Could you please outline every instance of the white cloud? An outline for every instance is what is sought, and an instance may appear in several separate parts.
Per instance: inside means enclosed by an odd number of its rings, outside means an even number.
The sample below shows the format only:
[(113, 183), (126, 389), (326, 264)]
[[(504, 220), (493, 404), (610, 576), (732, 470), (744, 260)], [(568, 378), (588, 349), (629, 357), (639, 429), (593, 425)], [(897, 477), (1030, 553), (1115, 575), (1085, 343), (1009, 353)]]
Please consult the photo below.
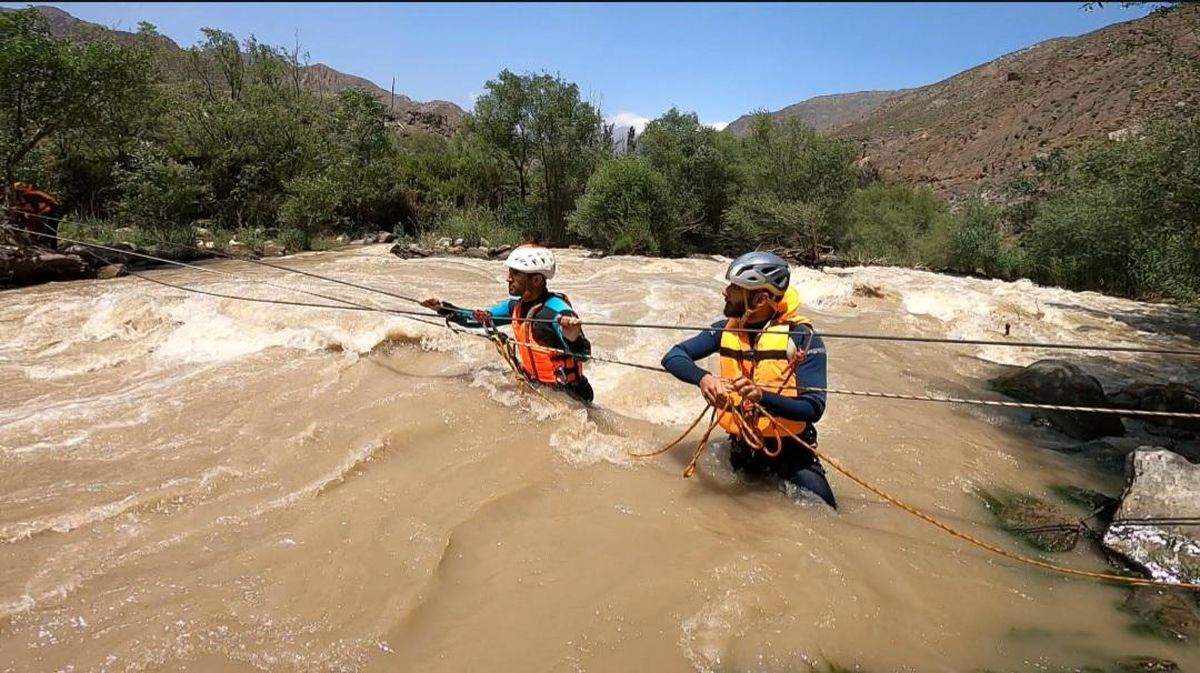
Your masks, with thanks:
[(730, 122), (726, 121), (716, 121), (714, 122), (706, 122), (702, 124), (709, 127), (719, 131), (723, 130)]
[(632, 126), (638, 133), (642, 132), (651, 120), (649, 118), (629, 112), (621, 112), (606, 119), (607, 122), (617, 127), (621, 127)]

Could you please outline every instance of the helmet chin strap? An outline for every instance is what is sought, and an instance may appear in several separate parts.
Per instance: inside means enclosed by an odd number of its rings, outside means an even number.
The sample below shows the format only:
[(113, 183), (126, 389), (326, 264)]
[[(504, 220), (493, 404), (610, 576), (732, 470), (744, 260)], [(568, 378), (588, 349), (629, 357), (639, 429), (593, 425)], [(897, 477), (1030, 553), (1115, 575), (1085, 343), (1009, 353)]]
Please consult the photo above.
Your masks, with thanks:
[(749, 324), (752, 313), (757, 310), (756, 307), (751, 307), (750, 296), (751, 290), (740, 286), (738, 286), (743, 295), (743, 314), (741, 318), (741, 321), (743, 325)]

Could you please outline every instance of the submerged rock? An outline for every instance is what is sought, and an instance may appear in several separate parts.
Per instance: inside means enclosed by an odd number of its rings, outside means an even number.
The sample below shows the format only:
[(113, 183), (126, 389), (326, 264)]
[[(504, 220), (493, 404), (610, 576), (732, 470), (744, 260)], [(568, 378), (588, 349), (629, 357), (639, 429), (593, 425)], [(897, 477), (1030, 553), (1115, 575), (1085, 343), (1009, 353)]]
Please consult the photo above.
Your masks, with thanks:
[(1150, 657), (1126, 657), (1117, 661), (1118, 671), (1121, 673), (1175, 673), (1181, 670), (1177, 664), (1171, 661)]
[(1105, 471), (1117, 474), (1124, 474), (1127, 456), (1137, 448), (1137, 442), (1133, 440), (1096, 440), (1080, 445), (1077, 449), (1077, 454), (1092, 461), (1096, 466)]
[(883, 299), (899, 299), (899, 295), (894, 291), (878, 285), (862, 282), (856, 282), (853, 287), (853, 296), (859, 297)]
[(415, 243), (406, 244), (395, 243), (389, 251), (392, 254), (404, 259), (417, 258), (424, 258), (432, 255), (431, 251), (422, 247)]
[[(1109, 406), (1108, 400), (1099, 381), (1075, 365), (1066, 361), (1048, 359), (1036, 362), (1022, 369), (996, 377), (990, 382), (994, 389), (1020, 401), (1044, 404), (1079, 406)], [(1057, 429), (1076, 439), (1090, 440), (1108, 436), (1122, 436), (1126, 431), (1119, 416), (1093, 412), (1039, 411), (1038, 415), (1048, 418)]]
[(1081, 527), (1079, 521), (1063, 509), (1026, 495), (1008, 494), (997, 495), (981, 491), (981, 496), (1001, 528), (1021, 538), (1038, 549), (1049, 552), (1071, 551), (1077, 545)]
[[(1103, 537), (1104, 547), (1125, 558), (1159, 581), (1200, 583), (1200, 525), (1171, 525), (1169, 519), (1200, 518), (1200, 466), (1193, 464), (1174, 452), (1156, 447), (1141, 447), (1129, 456), (1126, 486), (1119, 511)], [(1155, 518), (1169, 521), (1156, 522)]]
[(1094, 514), (1106, 523), (1114, 516), (1120, 502), (1118, 499), (1090, 489), (1069, 485), (1053, 485), (1048, 488), (1057, 497), (1065, 503), (1078, 506)]
[(1124, 602), (1120, 605), (1120, 610), (1136, 618), (1132, 629), (1139, 633), (1169, 640), (1194, 640), (1200, 637), (1200, 607), (1192, 595), (1185, 591), (1152, 587), (1139, 586), (1132, 589)]

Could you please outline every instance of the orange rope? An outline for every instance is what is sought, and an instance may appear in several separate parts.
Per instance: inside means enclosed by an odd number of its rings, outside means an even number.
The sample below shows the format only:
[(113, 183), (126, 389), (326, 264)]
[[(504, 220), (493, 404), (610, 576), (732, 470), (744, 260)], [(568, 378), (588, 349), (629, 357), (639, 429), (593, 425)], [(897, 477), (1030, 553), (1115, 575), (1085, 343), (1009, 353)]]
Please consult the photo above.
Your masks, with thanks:
[(552, 402), (531, 384), (523, 372), (523, 370), (513, 354), (499, 334), (494, 335), (489, 335), (489, 340), (492, 342), (501, 358), (509, 367), (512, 371), (515, 379), (521, 387), (522, 393), (529, 391), (548, 403)]
[[(686, 430), (676, 439), (664, 447), (649, 453), (636, 453), (626, 450), (627, 455), (636, 458), (647, 458), (660, 455), (668, 451), (681, 443), (693, 429), (697, 427), (710, 407), (705, 406), (700, 413)], [(712, 430), (710, 425), (709, 431)]]
[(1200, 583), (1177, 583), (1069, 568), (1057, 565), (1011, 552), (958, 530), (904, 503), (857, 476), (789, 430), (760, 405), (756, 405), (759, 411), (775, 426), (855, 483), (893, 505), (961, 540), (1008, 559), (1062, 574), (1133, 585), (1200, 590)]
[[(662, 454), (679, 445), (699, 424), (708, 410), (712, 409), (713, 416), (703, 435), (697, 445), (683, 473), (684, 478), (690, 478), (693, 474), (713, 432), (720, 424), (720, 419), (716, 417), (717, 407), (712, 405), (706, 405), (687, 429), (677, 438), (662, 448), (649, 453), (633, 453), (627, 450), (626, 454), (636, 458), (648, 458)], [(752, 450), (761, 450), (773, 457), (779, 453), (770, 453), (766, 448), (760, 432), (742, 414), (737, 412), (735, 405), (728, 398), (719, 411), (729, 413), (739, 428), (740, 436)]]

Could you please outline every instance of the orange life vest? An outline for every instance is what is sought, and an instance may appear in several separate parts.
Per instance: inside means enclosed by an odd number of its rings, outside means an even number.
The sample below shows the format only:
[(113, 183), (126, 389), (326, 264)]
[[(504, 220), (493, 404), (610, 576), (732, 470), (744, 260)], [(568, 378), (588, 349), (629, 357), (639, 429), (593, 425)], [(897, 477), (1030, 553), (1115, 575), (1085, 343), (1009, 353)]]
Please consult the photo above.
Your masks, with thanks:
[[(526, 314), (522, 309), (522, 302), (516, 299), (512, 308), (512, 327), (519, 359), (526, 374), (532, 381), (552, 385), (565, 385), (574, 383), (581, 378), (583, 371), (582, 364), (573, 357), (559, 352), (552, 352), (539, 348), (532, 348), (524, 344), (537, 344), (534, 338), (534, 327), (537, 323), (522, 318), (529, 317), (536, 317), (541, 308), (556, 299), (570, 308), (571, 304), (566, 295), (559, 293), (550, 293), (547, 298), (531, 306)], [(546, 348), (565, 349), (565, 343)]]
[(17, 198), (13, 208), (13, 220), (21, 227), (28, 231), (41, 232), (50, 228), (50, 222), (44, 218), (50, 215), (59, 204), (56, 198), (45, 192), (24, 184), (16, 184), (13, 188)]
[[(778, 305), (776, 315), (760, 333), (754, 347), (750, 343), (750, 333), (726, 331), (722, 333), (719, 350), (721, 376), (729, 381), (745, 375), (764, 391), (792, 398), (799, 397), (791, 362), (795, 357), (803, 358), (803, 352), (797, 353), (790, 334), (792, 327), (798, 324), (811, 325), (810, 319), (798, 314), (800, 299), (794, 288), (789, 288)], [(755, 427), (764, 438), (786, 437), (785, 433), (768, 419), (751, 415)], [(740, 428), (730, 412), (718, 411), (720, 426), (735, 437), (741, 434)], [(779, 423), (799, 437), (807, 426), (805, 422), (776, 418)], [(744, 327), (740, 319), (730, 319), (725, 327), (735, 329)], [(742, 400), (735, 392), (729, 397), (736, 408), (741, 408)]]

